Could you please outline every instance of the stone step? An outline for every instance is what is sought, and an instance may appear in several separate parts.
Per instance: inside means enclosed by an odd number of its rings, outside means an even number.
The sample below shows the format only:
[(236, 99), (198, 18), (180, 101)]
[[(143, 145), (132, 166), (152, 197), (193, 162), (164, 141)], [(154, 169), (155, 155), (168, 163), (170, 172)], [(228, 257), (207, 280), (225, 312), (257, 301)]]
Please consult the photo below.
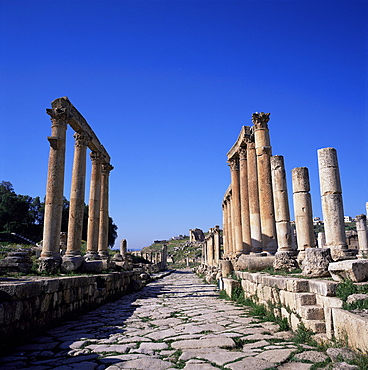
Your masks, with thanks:
[(321, 306), (313, 305), (310, 305), (306, 306), (302, 306), (301, 309), (301, 315), (303, 319), (308, 320), (324, 320), (325, 318), (324, 314), (324, 310)]
[(300, 306), (312, 305), (316, 305), (316, 297), (314, 293), (298, 293), (296, 296), (297, 304)]
[(325, 321), (319, 320), (303, 320), (303, 322), (306, 328), (314, 332), (315, 333), (326, 333), (326, 326)]

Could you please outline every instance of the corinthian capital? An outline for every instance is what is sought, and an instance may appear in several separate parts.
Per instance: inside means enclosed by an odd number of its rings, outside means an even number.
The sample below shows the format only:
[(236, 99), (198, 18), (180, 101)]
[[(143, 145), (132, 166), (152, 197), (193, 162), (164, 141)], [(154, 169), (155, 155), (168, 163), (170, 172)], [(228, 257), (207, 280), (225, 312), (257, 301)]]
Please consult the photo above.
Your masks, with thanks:
[(235, 157), (234, 159), (234, 157), (232, 158), (227, 162), (229, 166), (231, 171), (234, 171), (239, 170), (239, 159)]
[(74, 136), (75, 142), (75, 146), (79, 147), (83, 146), (87, 146), (89, 141), (91, 139), (89, 135), (85, 133), (81, 133), (75, 132)]
[(107, 174), (109, 174), (111, 170), (115, 169), (114, 168), (111, 164), (107, 163), (103, 163), (102, 166), (102, 173)]
[(241, 147), (238, 152), (239, 154), (239, 158), (240, 162), (242, 160), (246, 160), (247, 158), (247, 152), (245, 147)]
[(51, 121), (54, 123), (62, 123), (66, 124), (67, 122), (71, 117), (71, 115), (68, 108), (64, 107), (60, 107), (62, 108), (58, 108), (46, 109), (46, 113), (51, 116)]
[(262, 112), (259, 113), (257, 112), (252, 114), (252, 121), (255, 126), (256, 129), (268, 128), (267, 124), (270, 118), (270, 113), (266, 113)]
[(102, 156), (101, 153), (101, 152), (92, 151), (90, 154), (90, 157), (92, 162), (96, 162), (100, 161)]

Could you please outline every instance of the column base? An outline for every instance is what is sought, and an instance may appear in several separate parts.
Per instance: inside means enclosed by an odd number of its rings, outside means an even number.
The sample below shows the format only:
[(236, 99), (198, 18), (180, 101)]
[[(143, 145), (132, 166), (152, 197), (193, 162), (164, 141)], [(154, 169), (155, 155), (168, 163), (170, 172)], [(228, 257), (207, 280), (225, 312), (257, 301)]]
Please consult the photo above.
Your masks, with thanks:
[(106, 251), (99, 251), (98, 254), (101, 260), (109, 260), (110, 258), (109, 253)]
[(85, 261), (90, 261), (101, 260), (101, 259), (99, 255), (96, 251), (87, 251), (87, 252), (84, 256)]
[(39, 266), (38, 269), (39, 272), (45, 272), (49, 274), (54, 274), (58, 272), (60, 268), (62, 262), (62, 258), (58, 255), (54, 255), (54, 256), (45, 257), (43, 256), (39, 258), (38, 263)]
[(80, 255), (77, 255), (73, 256), (63, 256), (62, 261), (61, 268), (60, 266), (61, 272), (65, 273), (79, 270), (81, 266), (84, 261), (84, 258)]
[(280, 251), (275, 254), (275, 262), (274, 260), (273, 266), (274, 270), (283, 270), (289, 272), (291, 272), (299, 268), (299, 265), (295, 257), (291, 252), (287, 251)]
[(354, 251), (348, 249), (347, 246), (325, 246), (331, 250), (331, 256), (334, 261), (339, 261), (353, 259), (355, 258), (356, 254)]

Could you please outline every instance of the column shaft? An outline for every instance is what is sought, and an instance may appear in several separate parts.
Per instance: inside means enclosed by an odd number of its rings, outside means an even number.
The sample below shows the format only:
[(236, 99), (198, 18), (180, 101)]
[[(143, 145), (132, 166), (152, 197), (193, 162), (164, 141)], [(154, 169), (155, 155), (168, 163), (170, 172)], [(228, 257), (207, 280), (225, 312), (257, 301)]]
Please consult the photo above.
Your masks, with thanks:
[(290, 216), (285, 169), (283, 156), (272, 156), (270, 160), (271, 162), (272, 184), (274, 200), (275, 217), (277, 237), (278, 247), (278, 251), (292, 251), (292, 232), (290, 222)]
[(75, 143), (71, 191), (70, 195), (69, 216), (68, 225), (67, 248), (66, 256), (74, 256), (81, 255), (80, 251), (81, 247), (82, 234), (84, 210), (85, 183), (86, 167), (86, 152), (88, 141), (88, 136), (78, 133), (74, 133)]
[(356, 216), (356, 227), (358, 235), (359, 249), (359, 253), (357, 257), (360, 258), (364, 258), (364, 259), (368, 258), (368, 244), (367, 225), (366, 216), (363, 214)]
[(240, 186), (240, 194), (241, 216), (242, 235), (243, 245), (243, 253), (249, 254), (251, 250), (251, 236), (250, 223), (249, 206), (248, 183), (247, 157), (246, 148), (241, 148), (239, 151), (239, 164)]
[(43, 242), (41, 257), (53, 257), (60, 258), (59, 250), (60, 246), (60, 236), (63, 205), (63, 193), (65, 162), (65, 149), (67, 122), (67, 113), (64, 107), (56, 109), (47, 109), (47, 113), (51, 116), (52, 126), (52, 136), (48, 137), (50, 145), (50, 149), (48, 167), (48, 173), (46, 190), (45, 209), (44, 221)]

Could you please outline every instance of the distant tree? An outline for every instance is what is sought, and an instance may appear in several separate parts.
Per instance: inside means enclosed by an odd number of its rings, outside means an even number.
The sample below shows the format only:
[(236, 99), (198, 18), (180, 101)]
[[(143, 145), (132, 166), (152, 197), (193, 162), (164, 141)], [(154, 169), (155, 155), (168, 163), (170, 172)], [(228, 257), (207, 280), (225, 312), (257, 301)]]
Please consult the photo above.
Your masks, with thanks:
[(115, 241), (118, 235), (117, 232), (118, 227), (114, 224), (113, 220), (110, 216), (109, 218), (108, 233), (108, 246), (113, 247), (115, 243)]

